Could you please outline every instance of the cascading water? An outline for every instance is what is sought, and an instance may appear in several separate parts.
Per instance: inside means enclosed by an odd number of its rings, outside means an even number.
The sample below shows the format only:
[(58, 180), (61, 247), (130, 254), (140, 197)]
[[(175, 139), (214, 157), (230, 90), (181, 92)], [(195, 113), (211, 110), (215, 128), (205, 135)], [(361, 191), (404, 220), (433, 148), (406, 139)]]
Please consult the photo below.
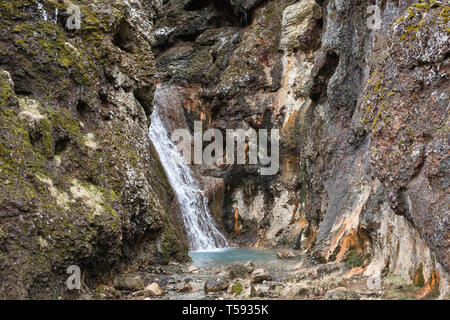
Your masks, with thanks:
[(156, 89), (155, 96), (155, 103), (154, 110), (151, 117), (151, 125), (149, 131), (149, 135), (157, 151), (169, 181), (175, 193), (179, 203), (191, 250), (195, 251), (206, 250), (211, 250), (228, 246), (226, 239), (217, 229), (208, 209), (208, 201), (204, 193), (199, 186), (189, 166), (185, 163), (182, 155), (178, 150), (175, 144), (170, 140), (168, 131), (163, 121), (160, 108), (164, 105), (164, 95), (159, 94), (159, 88)]

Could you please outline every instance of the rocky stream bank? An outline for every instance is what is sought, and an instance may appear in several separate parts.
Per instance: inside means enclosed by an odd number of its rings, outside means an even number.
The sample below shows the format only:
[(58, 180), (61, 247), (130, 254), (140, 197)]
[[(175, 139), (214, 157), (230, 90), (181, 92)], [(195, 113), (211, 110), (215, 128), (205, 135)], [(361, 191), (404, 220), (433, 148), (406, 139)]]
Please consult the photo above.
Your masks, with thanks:
[[(348, 261), (337, 264), (333, 263), (321, 264), (314, 263), (302, 256), (299, 252), (284, 250), (282, 257), (269, 262), (254, 262), (205, 265), (198, 267), (193, 264), (181, 264), (173, 262), (166, 266), (151, 267), (130, 272), (118, 277), (116, 282), (98, 286), (95, 290), (85, 292), (84, 298), (92, 299), (113, 300), (117, 299), (156, 300), (160, 299), (203, 300), (275, 299), (350, 300), (409, 299), (428, 298), (437, 298), (436, 292), (431, 296), (427, 290), (419, 285), (410, 284), (400, 276), (391, 275), (378, 278), (371, 278), (363, 275), (363, 268), (351, 266), (354, 261)], [(290, 258), (286, 257), (285, 253), (289, 251)]]

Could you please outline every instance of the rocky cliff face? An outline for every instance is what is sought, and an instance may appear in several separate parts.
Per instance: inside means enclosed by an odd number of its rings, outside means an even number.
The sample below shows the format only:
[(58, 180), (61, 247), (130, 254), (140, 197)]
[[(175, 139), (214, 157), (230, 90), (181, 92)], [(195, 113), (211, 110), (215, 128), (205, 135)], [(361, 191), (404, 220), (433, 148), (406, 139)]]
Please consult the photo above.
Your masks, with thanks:
[(186, 249), (172, 193), (147, 134), (156, 83), (165, 101), (165, 118), (170, 129), (193, 128), (194, 121), (203, 120), (203, 129), (281, 129), (279, 174), (261, 177), (256, 166), (198, 166), (194, 168), (210, 199), (210, 207), (219, 225), (236, 244), (265, 247), (284, 246), (299, 248), (310, 257), (311, 264), (327, 262), (344, 263), (353, 267), (349, 275), (401, 275), (407, 282), (423, 288), (422, 296), (449, 295), (449, 148), (448, 139), (449, 7), (447, 1), (379, 1), (381, 28), (368, 28), (378, 23), (367, 9), (374, 1), (329, 0), (184, 0), (162, 1), (132, 0), (93, 2), (81, 0), (70, 2), (80, 6), (83, 20), (79, 31), (65, 28), (67, 1), (1, 1), (0, 5), (0, 102), (1, 106), (0, 189), (0, 298), (59, 297), (64, 291), (65, 271), (70, 264), (80, 265), (86, 283), (108, 283), (117, 271), (151, 263), (186, 259)]
[(191, 127), (194, 120), (203, 120), (204, 126), (224, 129), (243, 128), (281, 128), (281, 167), (278, 176), (261, 177), (249, 166), (209, 167), (197, 168), (200, 177), (210, 176), (204, 182), (211, 195), (212, 209), (234, 242), (262, 246), (297, 246), (321, 262), (344, 261), (358, 268), (352, 272), (368, 275), (401, 274), (408, 282), (422, 285), (426, 294), (447, 294), (449, 266), (448, 155), (448, 4), (435, 1), (379, 1), (381, 27), (374, 30), (376, 16), (367, 11), (372, 1), (292, 1), (274, 0), (267, 1), (171, 1), (164, 4), (157, 23), (155, 49), (158, 78), (178, 101), (174, 106), (177, 114), (184, 114), (183, 119), (171, 119), (175, 127)]
[[(55, 298), (67, 292), (65, 285), (67, 267), (74, 264), (80, 266), (85, 284), (103, 282), (114, 277), (114, 272), (127, 267), (173, 260), (185, 260), (187, 256), (186, 246), (178, 239), (176, 211), (172, 205), (174, 196), (148, 138), (148, 116), (151, 112), (155, 70), (150, 44), (153, 40), (152, 27), (158, 3), (143, 1), (70, 1), (1, 1), (0, 6), (0, 88), (1, 92), (0, 167), (0, 298)], [(70, 4), (78, 5), (81, 10), (81, 29), (67, 30), (65, 13)]]

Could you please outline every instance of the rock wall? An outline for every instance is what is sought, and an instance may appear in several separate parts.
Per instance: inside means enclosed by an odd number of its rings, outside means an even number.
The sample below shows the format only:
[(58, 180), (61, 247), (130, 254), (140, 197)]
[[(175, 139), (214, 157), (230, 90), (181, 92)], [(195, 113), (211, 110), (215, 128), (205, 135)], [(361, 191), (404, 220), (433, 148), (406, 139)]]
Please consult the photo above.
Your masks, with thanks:
[(194, 120), (202, 120), (205, 128), (213, 127), (221, 130), (239, 128), (281, 128), (280, 172), (275, 176), (261, 177), (252, 166), (195, 167), (200, 176), (210, 176), (204, 186), (215, 196), (213, 210), (229, 235), (236, 243), (257, 246), (287, 246), (300, 248), (320, 262), (347, 262), (366, 275), (401, 274), (409, 282), (423, 286), (426, 294), (448, 294), (449, 253), (448, 168), (448, 4), (435, 1), (379, 1), (381, 23), (379, 29), (368, 28), (374, 18), (367, 10), (372, 1), (300, 1), (275, 0), (271, 1), (240, 1), (236, 11), (236, 1), (172, 1), (165, 4), (157, 23), (155, 48), (158, 79), (174, 91), (183, 93), (176, 107), (185, 119), (174, 123), (175, 127), (192, 127)]
[[(112, 280), (116, 271), (148, 264), (187, 259), (187, 249), (178, 236), (182, 232), (173, 203), (174, 196), (148, 137), (149, 118), (152, 108), (155, 67), (150, 43), (154, 41), (153, 22), (160, 4), (156, 1), (47, 1), (1, 1), (0, 6), (0, 89), (1, 93), (0, 166), (0, 298), (57, 298), (69, 294), (65, 286), (67, 266), (77, 265), (81, 268), (83, 284), (100, 283)], [(80, 6), (82, 20), (80, 29), (69, 30), (66, 26), (67, 16), (65, 12), (70, 4)]]

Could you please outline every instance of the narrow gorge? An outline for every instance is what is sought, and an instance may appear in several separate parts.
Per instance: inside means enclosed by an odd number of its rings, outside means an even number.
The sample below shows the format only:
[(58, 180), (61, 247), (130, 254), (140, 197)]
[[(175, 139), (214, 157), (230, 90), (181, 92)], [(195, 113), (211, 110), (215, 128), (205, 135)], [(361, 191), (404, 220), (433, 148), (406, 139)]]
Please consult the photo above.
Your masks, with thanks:
[[(0, 0), (0, 299), (448, 299), (450, 295), (450, 177), (449, 118), (450, 29), (448, 0), (117, 0), (113, 1), (61, 0)], [(250, 136), (245, 141), (244, 162), (205, 161), (205, 155), (188, 164), (173, 134), (180, 129), (194, 141), (199, 124), (203, 131), (215, 132), (215, 139), (203, 137), (200, 150), (214, 142), (228, 152), (229, 146), (217, 137), (231, 131), (280, 132), (276, 145), (270, 140), (272, 160), (279, 160), (276, 174), (261, 174), (268, 163), (252, 162)], [(69, 266), (76, 266), (81, 272), (79, 289), (71, 289), (67, 283)], [(256, 158), (265, 159), (260, 149)], [(194, 159), (198, 148), (192, 145)]]

